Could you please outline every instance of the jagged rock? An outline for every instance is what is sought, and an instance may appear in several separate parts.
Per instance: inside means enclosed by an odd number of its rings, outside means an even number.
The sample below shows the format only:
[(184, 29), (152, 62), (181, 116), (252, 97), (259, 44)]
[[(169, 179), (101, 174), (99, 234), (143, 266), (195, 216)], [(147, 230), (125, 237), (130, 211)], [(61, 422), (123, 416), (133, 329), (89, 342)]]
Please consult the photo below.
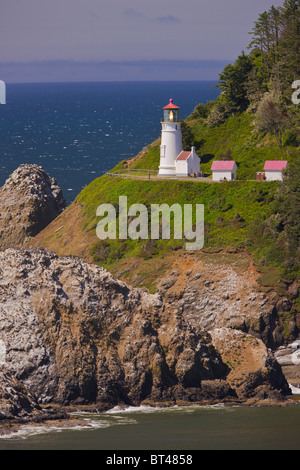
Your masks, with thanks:
[(10, 247), (20, 247), (29, 239), (37, 234), (50, 223), (53, 219), (59, 215), (66, 205), (61, 189), (54, 178), (50, 178), (44, 170), (40, 166), (33, 164), (23, 164), (13, 172), (0, 190), (0, 251)]
[(293, 393), (300, 395), (300, 339), (286, 345), (280, 347), (275, 353), (275, 357), (277, 361), (280, 365), (287, 380), (290, 385), (293, 389)]
[(0, 366), (0, 424), (4, 421), (30, 421), (34, 420), (35, 422), (45, 420), (66, 418), (67, 414), (60, 410), (55, 410), (49, 407), (43, 410), (38, 404), (36, 399), (28, 389), (9, 372), (5, 368), (4, 366)]
[(165, 302), (171, 304), (180, 311), (189, 323), (206, 331), (222, 327), (238, 329), (260, 337), (270, 347), (274, 347), (279, 337), (273, 335), (275, 329), (276, 309), (273, 299), (263, 293), (259, 292), (257, 284), (253, 276), (246, 271), (240, 272), (232, 266), (207, 264), (199, 262), (194, 265), (193, 274), (178, 276), (167, 275), (158, 287), (158, 292), (163, 295)]
[(11, 373), (7, 372), (2, 365), (0, 369), (0, 420), (6, 419), (10, 419), (17, 416), (22, 417), (27, 416), (39, 407), (33, 397), (23, 385), (13, 377)]
[(277, 301), (276, 306), (277, 311), (287, 312), (291, 310), (291, 304), (287, 298), (282, 298)]
[(291, 299), (296, 299), (299, 295), (299, 287), (297, 283), (295, 282), (289, 286), (288, 291), (289, 295), (293, 298)]
[(289, 386), (273, 354), (265, 345), (263, 341), (241, 331), (228, 328), (218, 328), (211, 331), (212, 340), (215, 347), (219, 351), (223, 361), (228, 365), (229, 371), (227, 376), (227, 380), (231, 387), (235, 389), (240, 399), (247, 399), (255, 397), (259, 399), (263, 399), (267, 398), (274, 399), (281, 394), (290, 394)]
[(38, 397), (40, 403), (56, 402), (61, 404), (98, 402), (112, 405), (121, 402), (136, 404), (147, 398), (158, 401), (175, 400), (180, 390), (181, 399), (190, 395), (189, 389), (193, 389), (193, 396), (202, 397), (201, 380), (223, 379), (226, 368), (215, 351), (209, 348), (209, 343), (203, 334), (193, 329), (177, 314), (164, 311), (159, 295), (151, 295), (143, 289), (131, 289), (125, 284), (116, 280), (106, 270), (73, 257), (59, 257), (52, 253), (40, 250), (8, 249), (0, 254), (0, 360), (10, 372)]

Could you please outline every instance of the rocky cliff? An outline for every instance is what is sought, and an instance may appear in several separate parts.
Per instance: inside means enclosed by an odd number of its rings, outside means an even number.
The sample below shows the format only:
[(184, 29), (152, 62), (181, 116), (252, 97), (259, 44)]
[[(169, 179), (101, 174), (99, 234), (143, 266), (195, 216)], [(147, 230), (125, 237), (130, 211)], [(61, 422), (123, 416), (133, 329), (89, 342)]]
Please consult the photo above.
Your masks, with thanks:
[(54, 178), (49, 177), (47, 173), (40, 166), (33, 164), (23, 164), (14, 171), (6, 181), (4, 185), (0, 190), (0, 251), (10, 247), (19, 247), (46, 227), (64, 209), (66, 204), (61, 189)]
[[(35, 399), (37, 404), (81, 405), (92, 404), (105, 409), (120, 403), (136, 405), (142, 403), (178, 403), (253, 402), (263, 399), (282, 399), (290, 393), (288, 385), (272, 353), (261, 340), (247, 333), (233, 329), (228, 325), (213, 324), (209, 332), (189, 320), (183, 312), (159, 294), (150, 294), (144, 289), (131, 288), (123, 282), (116, 280), (107, 270), (74, 257), (60, 257), (46, 250), (8, 249), (0, 253), (0, 360), (3, 373), (9, 374), (22, 384)], [(250, 363), (249, 367), (241, 367), (241, 374), (228, 359), (234, 347), (241, 364)]]
[[(278, 326), (278, 312), (290, 310), (292, 304), (271, 290), (267, 293), (261, 292), (257, 282), (257, 273), (251, 263), (242, 269), (240, 265), (246, 262), (244, 255), (208, 255), (204, 253), (193, 254), (179, 251), (171, 254), (163, 269), (156, 267), (157, 292), (150, 294), (147, 289), (121, 279), (93, 263), (74, 256), (60, 256), (49, 250), (29, 247), (28, 241), (61, 213), (66, 205), (61, 190), (55, 181), (36, 165), (21, 165), (10, 177), (0, 191), (0, 420), (37, 421), (66, 416), (61, 409), (68, 406), (92, 407), (106, 409), (119, 404), (137, 405), (143, 404), (240, 403), (247, 404), (286, 401), (291, 392), (285, 376), (273, 353), (282, 343), (282, 331)], [(133, 280), (139, 277), (132, 259), (132, 267), (123, 265), (123, 272), (132, 271)], [(297, 326), (289, 325), (291, 337), (297, 338)], [(152, 268), (140, 259), (137, 264), (145, 270)], [(299, 292), (294, 290), (293, 298), (297, 299)], [(55, 221), (48, 226), (53, 231)]]

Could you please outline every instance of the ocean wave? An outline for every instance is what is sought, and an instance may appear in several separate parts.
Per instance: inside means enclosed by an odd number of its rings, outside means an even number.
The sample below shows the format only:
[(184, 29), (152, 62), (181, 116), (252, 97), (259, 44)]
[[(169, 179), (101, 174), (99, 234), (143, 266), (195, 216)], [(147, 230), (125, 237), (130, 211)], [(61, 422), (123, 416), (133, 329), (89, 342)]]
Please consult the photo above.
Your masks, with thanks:
[(10, 439), (15, 440), (25, 439), (33, 436), (46, 434), (49, 433), (61, 433), (67, 431), (91, 431), (101, 429), (105, 429), (116, 425), (137, 424), (136, 420), (130, 418), (119, 416), (114, 416), (105, 418), (103, 415), (98, 416), (97, 414), (81, 412), (76, 413), (72, 413), (73, 420), (62, 422), (60, 425), (52, 424), (21, 425), (18, 429), (7, 434), (0, 435), (0, 440)]
[(4, 434), (0, 435), (0, 439), (25, 439), (32, 436), (36, 435), (40, 435), (50, 433), (54, 433), (66, 431), (70, 431), (91, 430), (109, 427), (111, 425), (108, 421), (94, 420), (87, 419), (84, 423), (73, 425), (72, 423), (68, 424), (64, 423), (61, 426), (57, 425), (23, 425), (18, 429), (8, 434)]
[(129, 413), (127, 414), (136, 413), (158, 413), (156, 412), (163, 413), (193, 413), (201, 409), (201, 410), (205, 409), (209, 410), (214, 409), (216, 410), (225, 409), (225, 405), (222, 403), (211, 405), (188, 405), (184, 406), (177, 405), (165, 407), (163, 406), (152, 406), (148, 405), (134, 406), (126, 406), (128, 407), (121, 406), (117, 406), (105, 412), (104, 414), (108, 414), (112, 415), (118, 413), (116, 414)]

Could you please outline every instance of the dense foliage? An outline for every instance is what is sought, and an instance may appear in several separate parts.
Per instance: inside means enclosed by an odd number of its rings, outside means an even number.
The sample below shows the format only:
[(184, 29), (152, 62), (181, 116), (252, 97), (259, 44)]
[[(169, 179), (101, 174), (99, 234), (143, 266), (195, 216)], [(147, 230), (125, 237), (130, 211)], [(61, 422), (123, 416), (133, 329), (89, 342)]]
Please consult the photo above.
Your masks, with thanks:
[(291, 137), (299, 146), (300, 132), (300, 119), (299, 112), (291, 102), (293, 81), (300, 80), (300, 0), (285, 0), (282, 6), (276, 8), (272, 6), (269, 11), (263, 12), (255, 23), (251, 33), (252, 39), (248, 47), (248, 53), (243, 52), (239, 55), (234, 64), (228, 64), (220, 75), (218, 85), (220, 92), (219, 98), (213, 103), (196, 107), (192, 117), (205, 118), (208, 125), (213, 126), (218, 126), (234, 113), (245, 111), (255, 114), (257, 130), (271, 133), (276, 137), (278, 145), (281, 149), (282, 143), (281, 134), (286, 130), (290, 131)]
[(285, 0), (282, 6), (277, 8), (273, 6), (261, 14), (250, 33), (252, 37), (247, 54), (243, 51), (234, 63), (226, 66), (220, 76), (218, 84), (220, 95), (216, 101), (197, 106), (188, 121), (193, 128), (195, 137), (202, 139), (201, 145), (197, 149), (202, 159), (202, 168), (207, 169), (206, 160), (210, 166), (212, 157), (232, 158), (238, 163), (238, 179), (253, 179), (255, 171), (261, 171), (263, 162), (269, 159), (279, 158), (288, 161), (288, 166), (283, 183), (279, 186), (271, 216), (266, 218), (259, 213), (248, 238), (252, 251), (257, 253), (260, 262), (281, 266), (285, 279), (299, 277), (300, 253), (299, 242), (300, 234), (300, 106), (292, 102), (293, 82), (300, 79), (300, 0)]
[(248, 56), (244, 52), (238, 58), (234, 65), (228, 65), (220, 75), (219, 86), (222, 92), (223, 99), (230, 111), (245, 110), (250, 105), (254, 106), (258, 104), (266, 92), (271, 93), (273, 98), (287, 110), (291, 104), (291, 84), (300, 77), (300, 0), (285, 0), (283, 6), (276, 8), (272, 6), (270, 10), (262, 13), (257, 20), (251, 33), (252, 39), (248, 47), (249, 51)]

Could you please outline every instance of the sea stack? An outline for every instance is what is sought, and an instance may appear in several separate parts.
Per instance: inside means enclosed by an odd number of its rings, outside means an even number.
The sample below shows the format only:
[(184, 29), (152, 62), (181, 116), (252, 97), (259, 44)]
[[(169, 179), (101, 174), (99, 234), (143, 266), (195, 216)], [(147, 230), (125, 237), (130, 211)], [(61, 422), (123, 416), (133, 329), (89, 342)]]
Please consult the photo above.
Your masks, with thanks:
[(32, 237), (36, 235), (61, 213), (66, 206), (66, 203), (62, 193), (62, 189), (58, 185), (55, 179), (50, 177), (43, 169), (42, 167), (35, 164), (21, 164), (9, 177), (2, 188), (0, 188), (0, 250), (4, 250), (11, 247), (21, 247)]

